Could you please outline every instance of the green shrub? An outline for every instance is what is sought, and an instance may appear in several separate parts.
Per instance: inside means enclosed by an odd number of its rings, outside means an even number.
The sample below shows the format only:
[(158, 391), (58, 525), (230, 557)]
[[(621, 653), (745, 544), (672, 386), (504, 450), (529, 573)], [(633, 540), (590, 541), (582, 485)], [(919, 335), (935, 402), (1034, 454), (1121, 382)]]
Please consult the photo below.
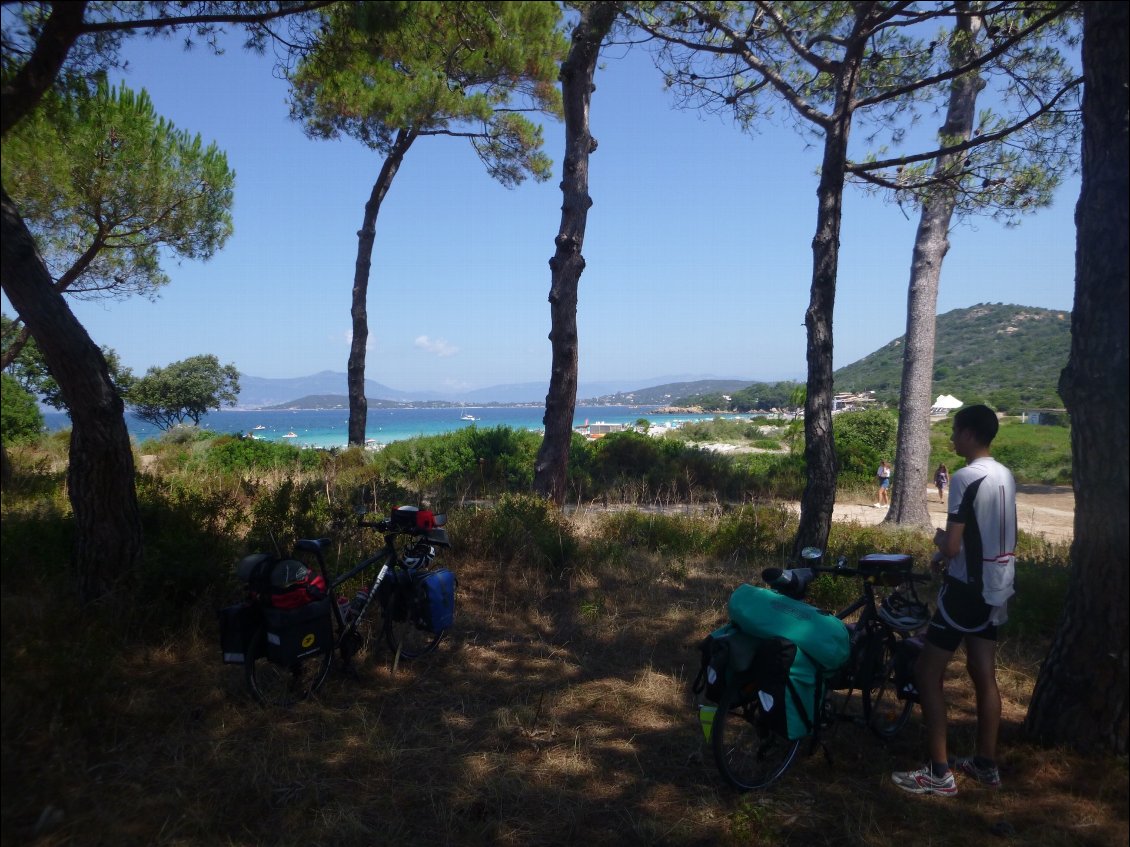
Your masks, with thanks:
[(1009, 638), (1026, 639), (1030, 638), (1049, 639), (1056, 630), (1063, 611), (1072, 573), (1065, 561), (1055, 562), (1034, 562), (1018, 560), (1016, 568), (1016, 595), (1009, 602), (1009, 620), (1004, 631)]
[(35, 398), (27, 391), (9, 373), (0, 374), (0, 439), (5, 446), (18, 442), (37, 438), (43, 430), (44, 420), (38, 408)]
[(198, 480), (195, 486), (188, 480), (159, 480), (155, 477), (141, 476), (138, 480), (138, 497), (145, 541), (145, 552), (136, 585), (136, 592), (157, 619), (183, 609), (204, 597), (212, 597), (220, 602), (215, 589), (229, 585), (232, 567), (242, 550), (242, 537), (247, 515), (238, 499), (222, 486), (210, 488)]
[(0, 525), (0, 570), (5, 584), (10, 580), (23, 581), (32, 573), (63, 586), (74, 582), (69, 576), (73, 547), (73, 520), (69, 510), (55, 504), (48, 498), (39, 499), (35, 504), (28, 503), (26, 508), (13, 508), (6, 490), (4, 518)]
[(248, 549), (288, 554), (297, 539), (322, 537), (333, 524), (342, 522), (343, 514), (349, 511), (349, 504), (341, 501), (335, 509), (327, 498), (324, 480), (307, 477), (301, 478), (287, 477), (274, 487), (260, 486), (251, 509), (251, 523), (247, 533)]
[(242, 473), (250, 471), (277, 470), (289, 470), (314, 471), (320, 467), (324, 457), (330, 455), (323, 451), (304, 449), (289, 444), (229, 436), (215, 437), (205, 455), (205, 465), (214, 470), (231, 473)]
[(534, 461), (541, 439), (536, 433), (504, 426), (485, 428), (472, 426), (444, 434), (393, 442), (376, 454), (372, 463), (378, 473), (414, 492), (413, 498), (431, 501), (436, 504), (464, 500), (469, 496), (487, 496), (504, 492), (529, 490), (532, 483)]
[[(1035, 425), (1005, 418), (992, 445), (993, 457), (1010, 468), (1018, 484), (1070, 485), (1072, 481), (1072, 459), (1069, 427)], [(933, 424), (930, 435), (931, 449), (930, 469), (936, 468), (939, 463), (946, 463), (952, 474), (965, 463), (954, 454), (949, 438), (952, 428), (952, 418)]]
[(898, 417), (894, 412), (885, 410), (869, 410), (860, 412), (845, 412), (834, 416), (833, 425), (836, 455), (839, 466), (839, 479), (844, 482), (859, 483), (871, 480), (881, 460), (894, 461), (897, 442)]
[(165, 444), (174, 445), (184, 445), (211, 440), (217, 437), (216, 433), (191, 424), (177, 424), (162, 433), (156, 440)]
[(711, 542), (711, 552), (717, 557), (736, 562), (748, 562), (758, 560), (777, 562), (783, 561), (791, 548), (793, 534), (796, 528), (796, 519), (787, 508), (781, 505), (747, 505), (725, 513), (719, 520), (717, 530)]
[(503, 494), (493, 508), (467, 510), (459, 515), (459, 521), (451, 529), (453, 535), (458, 532), (461, 548), (472, 555), (476, 554), (494, 560), (503, 565), (531, 563), (557, 573), (575, 564), (580, 551), (580, 545), (569, 522), (554, 505), (539, 497), (527, 494)]
[(625, 511), (600, 515), (594, 538), (622, 546), (639, 548), (652, 552), (683, 556), (703, 552), (708, 549), (713, 532), (710, 523), (703, 518), (692, 516), (665, 515), (638, 511)]

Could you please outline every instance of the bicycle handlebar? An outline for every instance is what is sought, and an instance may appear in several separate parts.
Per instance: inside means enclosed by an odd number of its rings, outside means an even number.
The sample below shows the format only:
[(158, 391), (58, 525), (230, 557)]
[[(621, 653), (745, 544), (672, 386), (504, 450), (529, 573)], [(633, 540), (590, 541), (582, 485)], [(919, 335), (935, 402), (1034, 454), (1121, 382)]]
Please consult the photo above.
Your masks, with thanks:
[[(762, 571), (762, 580), (774, 590), (787, 596), (799, 599), (803, 597), (808, 586), (818, 574), (827, 574), (840, 577), (857, 577), (865, 580), (882, 575), (871, 572), (865, 572), (858, 569), (846, 567), (846, 557), (840, 557), (835, 567), (819, 566), (812, 566), (792, 569), (768, 568)], [(901, 581), (922, 583), (929, 582), (932, 578), (930, 574), (908, 572), (899, 575)]]

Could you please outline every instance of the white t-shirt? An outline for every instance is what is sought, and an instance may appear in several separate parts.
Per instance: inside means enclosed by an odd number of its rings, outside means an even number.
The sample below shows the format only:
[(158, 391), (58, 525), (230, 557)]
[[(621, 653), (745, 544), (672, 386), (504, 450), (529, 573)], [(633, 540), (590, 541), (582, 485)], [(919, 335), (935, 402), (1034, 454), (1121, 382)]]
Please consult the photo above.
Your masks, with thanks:
[(949, 561), (948, 575), (978, 590), (987, 604), (998, 609), (990, 622), (998, 624), (1007, 620), (1007, 600), (1014, 594), (1015, 558), (1017, 523), (1015, 482), (1010, 470), (991, 457), (981, 457), (954, 473), (951, 479), (948, 508), (948, 520), (964, 525), (961, 550)]

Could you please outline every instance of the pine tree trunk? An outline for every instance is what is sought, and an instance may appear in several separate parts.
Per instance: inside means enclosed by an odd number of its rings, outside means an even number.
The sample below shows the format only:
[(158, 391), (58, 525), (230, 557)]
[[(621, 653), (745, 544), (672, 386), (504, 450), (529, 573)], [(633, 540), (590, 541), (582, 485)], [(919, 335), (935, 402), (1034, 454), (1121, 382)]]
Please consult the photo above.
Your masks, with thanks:
[(798, 528), (794, 544), (794, 555), (807, 546), (825, 547), (830, 533), (838, 472), (832, 425), (833, 387), (833, 319), (847, 150), (852, 118), (850, 106), (859, 69), (861, 47), (857, 44), (845, 55), (837, 81), (836, 103), (832, 119), (824, 128), (824, 147), (818, 195), (817, 229), (812, 243), (813, 269), (809, 303), (805, 317), (807, 336), (807, 388), (804, 425), (805, 439), (806, 485), (802, 495)]
[(598, 146), (589, 131), (589, 112), (595, 69), (602, 40), (609, 31), (617, 13), (615, 2), (598, 2), (582, 7), (580, 19), (572, 34), (572, 46), (560, 74), (565, 115), (565, 149), (561, 187), (563, 195), (562, 213), (555, 254), (550, 260), (551, 286), (549, 297), (551, 316), (551, 375), (543, 421), (545, 432), (535, 462), (534, 489), (541, 496), (561, 505), (566, 497), (567, 472), (578, 379), (578, 338), (576, 317), (579, 282), (585, 263), (582, 253), (588, 210), (593, 203), (587, 189), (589, 156)]
[(1058, 386), (1071, 417), (1074, 492), (1076, 505), (1071, 581), (1061, 623), (1036, 683), (1025, 725), (1026, 731), (1039, 742), (1051, 745), (1066, 744), (1080, 750), (1127, 754), (1130, 635), (1128, 608), (1130, 604), (1130, 553), (1126, 517), (1130, 509), (1130, 466), (1127, 386), (1130, 381), (1130, 336), (1126, 317), (1130, 308), (1130, 205), (1127, 188), (1130, 178), (1127, 90), (1130, 79), (1128, 5), (1121, 3), (1089, 2), (1084, 4), (1083, 68), (1084, 72), (1082, 186), (1077, 208), (1076, 285), (1070, 358)]
[[(896, 455), (890, 507), (884, 522), (928, 528), (932, 526), (926, 503), (927, 486), (932, 478), (930, 471), (930, 415), (934, 365), (937, 297), (943, 260), (949, 248), (948, 230), (956, 204), (953, 190), (941, 189), (924, 203), (914, 244), (907, 305), (907, 318), (900, 397)], [(952, 82), (946, 120), (941, 130), (943, 144), (970, 139), (973, 128), (977, 95), (985, 85), (976, 73), (957, 78)], [(982, 24), (981, 16), (967, 14), (970, 2), (956, 4), (962, 14), (956, 19), (952, 50), (953, 66), (960, 66), (974, 59), (976, 54), (975, 40)], [(962, 154), (939, 156), (934, 169), (936, 178), (959, 172), (967, 157)]]
[(0, 233), (0, 277), (6, 294), (34, 337), (69, 409), (72, 425), (67, 486), (75, 520), (75, 543), (73, 557), (81, 600), (90, 602), (111, 592), (133, 577), (142, 557), (142, 531), (135, 487), (132, 449), (124, 419), (124, 405), (111, 381), (105, 358), (65, 303), (62, 294), (55, 290), (32, 237), (9, 196), (2, 191), (2, 229)]
[(367, 421), (367, 400), (365, 394), (365, 371), (368, 337), (367, 296), (373, 247), (375, 242), (376, 222), (384, 199), (407, 151), (416, 137), (416, 132), (400, 130), (383, 164), (365, 207), (362, 227), (358, 232), (358, 247), (351, 301), (352, 337), (347, 366), (347, 389), (349, 401), (348, 446), (364, 446)]

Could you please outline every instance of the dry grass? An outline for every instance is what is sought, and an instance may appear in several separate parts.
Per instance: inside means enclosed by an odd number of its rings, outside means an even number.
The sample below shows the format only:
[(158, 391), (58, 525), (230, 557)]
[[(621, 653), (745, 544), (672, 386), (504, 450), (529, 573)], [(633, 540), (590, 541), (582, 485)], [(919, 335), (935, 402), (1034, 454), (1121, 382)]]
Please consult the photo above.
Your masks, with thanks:
[[(3, 598), (3, 843), (45, 845), (556, 845), (946, 845), (1008, 843), (1043, 846), (1127, 844), (1127, 762), (1030, 747), (1019, 731), (1043, 646), (1003, 643), (1001, 676), (1005, 707), (1002, 744), (1004, 788), (995, 792), (963, 783), (956, 799), (911, 798), (890, 784), (890, 770), (918, 763), (923, 748), (917, 715), (902, 737), (886, 747), (855, 726), (841, 725), (831, 740), (832, 766), (819, 752), (799, 762), (772, 791), (738, 796), (722, 784), (691, 708), (688, 680), (697, 669), (696, 642), (721, 621), (727, 592), (750, 574), (727, 564), (692, 560), (673, 570), (654, 557), (633, 552), (611, 572), (546, 575), (447, 555), (459, 578), (457, 628), (434, 655), (390, 673), (386, 651), (355, 681), (335, 672), (317, 700), (283, 712), (254, 706), (243, 688), (241, 669), (220, 665), (211, 606), (168, 643), (138, 645), (93, 613), (71, 612), (9, 590)], [(955, 660), (951, 676), (953, 736), (959, 753), (969, 748), (974, 720), (971, 696)], [(989, 831), (1004, 822), (1014, 834), (996, 839)]]

